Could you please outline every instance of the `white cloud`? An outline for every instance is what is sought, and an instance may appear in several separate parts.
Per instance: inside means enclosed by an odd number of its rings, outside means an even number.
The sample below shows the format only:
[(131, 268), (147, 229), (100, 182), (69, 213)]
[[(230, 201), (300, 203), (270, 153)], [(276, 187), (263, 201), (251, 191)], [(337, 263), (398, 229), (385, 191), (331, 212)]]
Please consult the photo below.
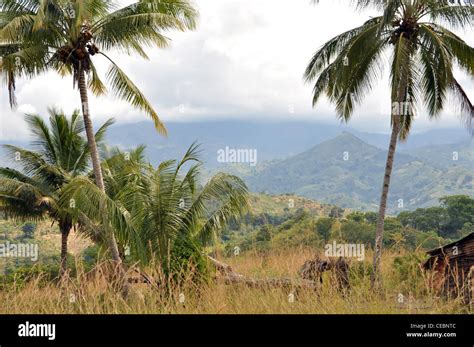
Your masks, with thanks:
[[(172, 46), (166, 50), (149, 50), (151, 61), (144, 61), (138, 58), (114, 55), (119, 64), (150, 99), (164, 121), (180, 121), (215, 118), (314, 119), (335, 122), (333, 107), (323, 100), (314, 111), (311, 106), (311, 86), (304, 84), (302, 78), (303, 71), (313, 52), (323, 43), (339, 33), (362, 23), (376, 13), (368, 12), (357, 12), (344, 1), (323, 1), (319, 6), (312, 6), (309, 0), (197, 0), (201, 15), (197, 31), (185, 33), (168, 33), (173, 39)], [(17, 91), (19, 104), (29, 105), (38, 112), (45, 115), (47, 106), (63, 107), (68, 112), (80, 106), (78, 92), (72, 89), (72, 80), (49, 73), (32, 81), (19, 81)], [(389, 106), (388, 79), (384, 78), (354, 115), (351, 125), (364, 130), (377, 131), (387, 131), (389, 127), (388, 114)], [(146, 119), (144, 115), (111, 96), (98, 99), (91, 97), (91, 108), (93, 119), (100, 123), (109, 117), (114, 117), (120, 122), (130, 122)], [(25, 132), (21, 114), (26, 106), (14, 112), (9, 110), (6, 91), (1, 90), (2, 130), (1, 139), (24, 137)], [(428, 127), (459, 126), (454, 110), (449, 106), (438, 122), (428, 122), (422, 112), (416, 123), (418, 128)], [(466, 77), (461, 77), (469, 95), (474, 96), (474, 83)], [(467, 31), (462, 34), (472, 46), (474, 40), (472, 33)], [(99, 67), (105, 72), (107, 62), (100, 62)]]

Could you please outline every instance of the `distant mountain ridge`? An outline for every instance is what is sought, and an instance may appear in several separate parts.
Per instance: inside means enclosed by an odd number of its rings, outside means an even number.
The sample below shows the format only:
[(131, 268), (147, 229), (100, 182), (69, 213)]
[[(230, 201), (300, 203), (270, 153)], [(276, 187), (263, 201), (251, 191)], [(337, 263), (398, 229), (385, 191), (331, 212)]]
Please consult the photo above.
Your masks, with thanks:
[[(206, 172), (204, 180), (217, 171), (224, 171), (233, 173), (245, 179), (252, 191), (276, 194), (293, 193), (328, 204), (357, 209), (376, 210), (386, 157), (389, 135), (359, 132), (345, 125), (337, 126), (314, 122), (290, 122), (270, 123), (243, 121), (213, 121), (194, 123), (171, 123), (167, 125), (169, 134), (167, 138), (158, 135), (151, 122), (143, 122), (115, 125), (110, 128), (106, 139), (108, 144), (126, 150), (142, 144), (147, 146), (147, 157), (155, 165), (163, 160), (181, 158), (193, 141), (202, 144), (201, 154)], [(460, 193), (472, 195), (472, 178), (474, 170), (474, 146), (467, 132), (461, 129), (433, 130), (419, 134), (412, 134), (406, 143), (401, 143), (397, 149), (393, 179), (389, 199), (389, 211), (394, 214), (401, 210), (434, 205), (441, 196)], [(245, 164), (218, 163), (218, 152), (226, 147), (241, 149), (256, 149), (258, 153), (258, 163), (256, 167)], [(0, 166), (12, 166), (11, 162), (0, 148)], [(0, 140), (0, 144), (7, 143), (28, 147), (27, 143)], [(399, 199), (403, 199), (403, 207), (398, 209)], [(346, 151), (349, 158), (343, 160)]]
[[(358, 131), (344, 124), (338, 125), (331, 125), (323, 123), (298, 121), (279, 122), (225, 121), (210, 121), (179, 123), (167, 123), (168, 137), (158, 136), (151, 122), (146, 121), (130, 124), (123, 124), (115, 125), (109, 129), (107, 139), (109, 143), (125, 148), (135, 147), (140, 144), (147, 145), (147, 154), (151, 161), (155, 164), (163, 160), (182, 156), (191, 143), (196, 142), (202, 144), (203, 151), (202, 155), (207, 166), (214, 167), (220, 166), (217, 160), (217, 151), (226, 147), (257, 149), (260, 162), (271, 160), (279, 160), (299, 154), (316, 145), (333, 138), (345, 131), (350, 132), (368, 144), (384, 149), (388, 147), (389, 134), (371, 133)], [(412, 134), (407, 142), (399, 144), (399, 150), (410, 149), (425, 146), (451, 144), (470, 141), (469, 134), (463, 128), (455, 129), (431, 130), (427, 132), (418, 134)]]
[[(375, 210), (379, 200), (386, 158), (386, 151), (370, 145), (347, 131), (335, 138), (324, 142), (300, 154), (272, 164), (259, 172), (244, 178), (252, 191), (279, 194), (291, 193), (326, 203), (348, 208), (363, 210)], [(398, 152), (396, 156), (388, 205), (389, 212), (396, 213), (403, 210), (436, 205), (439, 198), (445, 195), (462, 194), (473, 195), (473, 172), (468, 168), (471, 162), (464, 166), (453, 160), (451, 165), (447, 165), (448, 159), (439, 154), (439, 158), (445, 163), (438, 166), (403, 152)], [(445, 155), (452, 157), (448, 150)], [(460, 150), (461, 156), (466, 152)]]
[[(345, 124), (333, 125), (318, 122), (302, 121), (271, 122), (255, 121), (233, 121), (223, 120), (217, 121), (183, 122), (184, 123), (171, 122), (167, 123), (169, 137), (162, 137), (155, 130), (152, 122), (147, 121), (125, 124), (116, 124), (109, 128), (106, 139), (108, 144), (125, 149), (129, 149), (142, 144), (147, 146), (147, 155), (154, 164), (166, 159), (177, 158), (183, 155), (188, 147), (194, 142), (202, 144), (203, 151), (202, 155), (207, 166), (215, 167), (220, 165), (217, 161), (217, 151), (226, 147), (258, 149), (259, 161), (279, 160), (299, 154), (316, 145), (335, 137), (344, 131), (348, 131), (367, 143), (386, 150), (389, 140), (389, 134), (360, 132)], [(453, 129), (431, 130), (420, 134), (413, 133), (406, 142), (399, 145), (400, 151), (426, 146), (452, 144), (471, 141), (469, 134), (463, 128)], [(27, 141), (5, 141), (0, 138), (0, 144), (11, 143), (22, 146), (27, 146)], [(0, 148), (0, 164), (4, 155)]]

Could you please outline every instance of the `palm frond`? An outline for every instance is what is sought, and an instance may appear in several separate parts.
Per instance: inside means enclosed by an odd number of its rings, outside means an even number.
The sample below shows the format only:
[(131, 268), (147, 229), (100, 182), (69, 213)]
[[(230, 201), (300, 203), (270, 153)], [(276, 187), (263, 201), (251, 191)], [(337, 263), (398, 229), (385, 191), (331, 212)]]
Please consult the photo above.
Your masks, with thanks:
[(116, 96), (128, 102), (133, 106), (147, 113), (147, 114), (154, 123), (156, 130), (162, 134), (166, 135), (166, 128), (153, 108), (147, 99), (134, 83), (130, 79), (114, 62), (107, 57), (112, 63), (107, 73), (107, 77)]
[(474, 107), (472, 102), (465, 91), (454, 77), (450, 86), (450, 90), (453, 92), (459, 111), (458, 113), (461, 120), (472, 135), (474, 135)]

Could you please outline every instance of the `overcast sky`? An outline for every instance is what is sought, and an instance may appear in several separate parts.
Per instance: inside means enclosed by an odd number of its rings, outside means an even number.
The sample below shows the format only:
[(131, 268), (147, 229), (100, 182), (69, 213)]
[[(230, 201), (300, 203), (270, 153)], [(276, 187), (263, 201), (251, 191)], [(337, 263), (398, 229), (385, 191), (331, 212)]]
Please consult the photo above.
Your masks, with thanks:
[[(179, 33), (167, 33), (174, 40), (167, 50), (149, 50), (150, 61), (112, 54), (132, 79), (142, 89), (164, 121), (196, 121), (204, 119), (224, 119), (228, 118), (273, 120), (318, 120), (337, 124), (332, 106), (325, 101), (320, 102), (314, 110), (311, 106), (311, 86), (304, 84), (302, 77), (305, 67), (315, 50), (327, 40), (341, 32), (361, 24), (376, 12), (356, 12), (342, 0), (323, 0), (319, 6), (312, 6), (309, 0), (196, 0), (200, 13), (199, 25), (195, 32)], [(22, 118), (24, 112), (44, 113), (48, 106), (57, 106), (69, 112), (80, 106), (78, 91), (72, 89), (72, 81), (70, 77), (62, 79), (55, 74), (51, 73), (29, 81), (18, 81), (17, 86), (18, 107), (16, 111), (9, 110), (6, 88), (1, 91), (1, 126), (0, 139), (24, 139), (27, 133)], [(355, 128), (375, 132), (388, 132), (390, 103), (387, 78), (381, 80), (354, 115), (351, 124)], [(99, 122), (113, 116), (121, 123), (145, 120), (146, 116), (110, 96), (90, 100), (93, 120)], [(438, 122), (428, 122), (423, 111), (416, 121), (415, 130), (420, 131), (432, 127), (461, 127), (453, 109), (449, 107)], [(474, 81), (458, 72), (458, 77), (470, 97), (474, 99)], [(459, 32), (470, 44), (474, 45), (473, 31)], [(96, 58), (97, 62), (104, 73), (107, 65), (97, 61), (103, 58)]]

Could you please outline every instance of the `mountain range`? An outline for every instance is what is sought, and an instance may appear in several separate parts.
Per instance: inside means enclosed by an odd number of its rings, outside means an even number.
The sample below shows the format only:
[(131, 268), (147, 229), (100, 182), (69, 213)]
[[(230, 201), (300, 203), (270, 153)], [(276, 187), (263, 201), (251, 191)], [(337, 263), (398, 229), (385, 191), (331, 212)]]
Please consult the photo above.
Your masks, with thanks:
[[(280, 194), (291, 193), (342, 207), (360, 210), (376, 210), (379, 201), (387, 153), (383, 150), (367, 143), (350, 133), (345, 132), (336, 137), (319, 144), (298, 155), (272, 163), (261, 170), (245, 177), (246, 182), (252, 191), (265, 192), (271, 194)], [(454, 145), (439, 145), (432, 151), (427, 147), (418, 148), (412, 156), (407, 149), (396, 154), (388, 204), (389, 212), (395, 214), (404, 210), (437, 205), (440, 197), (447, 195), (462, 194), (473, 195), (473, 156), (474, 150), (470, 142)], [(456, 149), (458, 160), (454, 160), (452, 149)]]
[[(389, 138), (388, 134), (360, 132), (345, 125), (337, 126), (314, 122), (262, 122), (215, 121), (194, 123), (172, 123), (168, 125), (169, 138), (158, 137), (148, 121), (128, 126), (114, 126), (109, 133), (109, 141), (125, 148), (141, 143), (146, 143), (150, 160), (155, 163), (171, 158), (179, 158), (194, 140), (202, 144), (202, 158), (205, 163), (206, 179), (217, 171), (226, 171), (242, 177), (252, 191), (273, 194), (295, 194), (329, 204), (362, 210), (377, 210)], [(412, 134), (406, 142), (399, 143), (396, 157), (388, 207), (389, 213), (397, 213), (404, 210), (436, 205), (441, 196), (456, 194), (473, 194), (472, 179), (474, 168), (474, 146), (468, 132), (461, 128), (433, 130)], [(218, 162), (218, 152), (226, 148), (258, 150), (258, 165), (225, 163)], [(343, 159), (347, 151), (348, 160)]]
[[(141, 144), (146, 145), (148, 159), (155, 165), (163, 160), (180, 158), (193, 142), (201, 143), (201, 156), (204, 162), (205, 179), (217, 171), (224, 171), (236, 174), (244, 179), (252, 191), (273, 194), (295, 194), (324, 203), (362, 210), (376, 210), (379, 198), (389, 138), (388, 134), (360, 132), (345, 125), (337, 126), (314, 122), (294, 122), (206, 121), (205, 122), (171, 123), (167, 125), (168, 137), (158, 136), (151, 122), (143, 122), (113, 125), (107, 133), (107, 144), (127, 150)], [(473, 194), (474, 148), (471, 137), (464, 129), (444, 129), (412, 134), (407, 141), (399, 144), (395, 161), (394, 173), (389, 198), (389, 213), (396, 213), (403, 210), (436, 205), (441, 196), (456, 194)], [(257, 165), (225, 163), (220, 162), (218, 153), (224, 149), (255, 150), (258, 155)], [(0, 151), (0, 165), (8, 166), (9, 162)], [(27, 146), (26, 143), (15, 141), (14, 145)]]
[[(281, 122), (246, 121), (209, 121), (178, 123), (167, 123), (168, 137), (158, 136), (151, 122), (145, 122), (115, 125), (109, 129), (107, 137), (108, 142), (124, 148), (128, 148), (143, 144), (147, 146), (147, 155), (154, 164), (166, 159), (177, 158), (183, 155), (188, 147), (194, 142), (201, 144), (203, 149), (202, 158), (205, 162), (207, 167), (218, 167), (217, 152), (227, 146), (233, 148), (246, 149), (257, 149), (259, 162), (284, 159), (299, 154), (316, 145), (333, 138), (345, 131), (350, 132), (368, 144), (384, 149), (388, 148), (389, 134), (361, 132), (344, 124), (334, 125), (316, 122), (293, 121)], [(448, 129), (432, 130), (411, 135), (406, 143), (402, 143), (398, 146), (400, 151), (429, 146), (462, 143), (472, 140), (466, 130), (460, 129)]]

